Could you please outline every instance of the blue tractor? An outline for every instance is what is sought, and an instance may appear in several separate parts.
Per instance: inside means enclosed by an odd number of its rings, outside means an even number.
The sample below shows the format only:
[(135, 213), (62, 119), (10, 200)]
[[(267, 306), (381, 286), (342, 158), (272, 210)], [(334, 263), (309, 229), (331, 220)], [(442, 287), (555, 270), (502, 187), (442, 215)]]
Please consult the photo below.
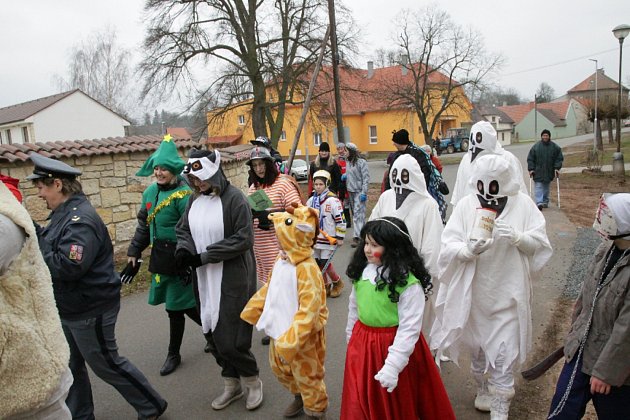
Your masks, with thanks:
[(468, 128), (452, 128), (447, 130), (447, 134), (445, 138), (441, 139), (439, 146), (438, 153), (445, 151), (450, 154), (457, 152), (466, 152), (469, 147), (469, 138), (470, 132)]

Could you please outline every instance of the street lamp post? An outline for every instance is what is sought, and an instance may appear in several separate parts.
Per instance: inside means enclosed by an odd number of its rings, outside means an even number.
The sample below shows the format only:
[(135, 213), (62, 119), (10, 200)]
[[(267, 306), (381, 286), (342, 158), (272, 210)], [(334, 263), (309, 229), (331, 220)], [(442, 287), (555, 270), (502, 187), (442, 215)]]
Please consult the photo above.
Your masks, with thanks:
[(625, 176), (623, 156), (620, 149), (621, 143), (621, 112), (622, 84), (621, 80), (622, 76), (622, 48), (624, 39), (630, 34), (630, 25), (623, 24), (616, 27), (612, 30), (614, 35), (619, 41), (619, 76), (618, 83), (619, 87), (618, 96), (617, 123), (617, 134), (616, 138), (617, 142), (617, 152), (613, 156), (613, 174)]
[(595, 62), (595, 94), (594, 117), (594, 149), (597, 149), (597, 145), (598, 145), (597, 141), (598, 137), (597, 135), (598, 131), (598, 59), (588, 59)]

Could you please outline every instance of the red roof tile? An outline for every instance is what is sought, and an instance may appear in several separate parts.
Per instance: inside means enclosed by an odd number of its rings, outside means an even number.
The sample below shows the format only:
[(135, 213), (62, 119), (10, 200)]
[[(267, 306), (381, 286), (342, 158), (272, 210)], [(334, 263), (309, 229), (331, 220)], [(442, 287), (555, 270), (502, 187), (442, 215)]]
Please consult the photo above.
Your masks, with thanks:
[(223, 145), (227, 145), (231, 146), (236, 144), (236, 142), (242, 138), (242, 134), (233, 134), (235, 135), (230, 135), (216, 136), (208, 137), (206, 143), (214, 146)]
[[(533, 101), (526, 104), (502, 106), (496, 108), (508, 115), (514, 122), (515, 124), (519, 124), (534, 107)], [(537, 104), (537, 108), (543, 110), (550, 110), (555, 115), (556, 119), (565, 120), (568, 109), (570, 104), (570, 100), (566, 101), (543, 103)]]
[[(598, 90), (619, 90), (619, 84), (614, 80), (608, 76), (600, 69), (597, 75), (597, 86)], [(569, 93), (573, 93), (593, 91), (595, 90), (595, 73), (594, 73), (588, 77), (566, 92)], [(629, 89), (622, 85), (622, 90), (628, 91)]]
[(166, 132), (176, 138), (191, 138), (191, 136), (187, 129), (183, 127), (166, 127)]
[[(35, 151), (47, 157), (58, 158), (65, 157), (69, 158), (105, 154), (111, 154), (130, 151), (138, 151), (140, 152), (156, 150), (162, 140), (162, 136), (132, 136), (130, 137), (122, 137), (74, 141), (61, 141), (27, 144), (0, 145), (0, 161), (16, 162), (17, 161), (28, 161), (28, 152)], [(201, 147), (202, 145), (188, 138), (174, 140), (179, 148)]]

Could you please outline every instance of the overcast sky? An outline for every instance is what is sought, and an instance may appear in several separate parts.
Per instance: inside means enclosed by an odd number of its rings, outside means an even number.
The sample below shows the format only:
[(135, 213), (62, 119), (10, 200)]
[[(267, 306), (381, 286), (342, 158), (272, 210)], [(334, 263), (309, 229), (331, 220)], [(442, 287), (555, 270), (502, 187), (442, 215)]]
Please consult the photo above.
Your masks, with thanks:
[[(619, 45), (611, 29), (620, 24), (630, 24), (630, 0), (532, 0), (519, 2), (507, 0), (472, 1), (468, 0), (443, 0), (436, 5), (450, 14), (455, 23), (476, 28), (483, 34), (486, 48), (490, 51), (502, 53), (506, 60), (497, 81), (503, 88), (515, 88), (524, 99), (532, 99), (541, 81), (550, 84), (559, 96), (594, 72), (595, 64), (587, 59), (594, 58), (610, 77), (617, 80)], [(0, 26), (0, 49), (3, 59), (0, 69), (0, 108), (60, 92), (54, 81), (54, 74), (65, 76), (70, 48), (93, 32), (109, 25), (117, 30), (120, 42), (140, 56), (140, 47), (145, 29), (142, 21), (144, 0), (31, 0), (3, 2), (3, 22)], [(404, 8), (418, 8), (430, 3), (414, 0), (345, 0), (345, 4), (352, 10), (364, 36), (358, 66), (364, 68), (374, 49), (381, 47), (391, 47), (396, 27), (395, 16)], [(622, 83), (630, 85), (630, 38), (624, 44)]]

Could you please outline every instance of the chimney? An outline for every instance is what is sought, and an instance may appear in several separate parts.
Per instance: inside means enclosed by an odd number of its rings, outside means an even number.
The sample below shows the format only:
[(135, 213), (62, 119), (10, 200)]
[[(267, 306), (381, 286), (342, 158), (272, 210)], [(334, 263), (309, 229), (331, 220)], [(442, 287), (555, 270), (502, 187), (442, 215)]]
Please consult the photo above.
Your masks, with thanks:
[(374, 65), (373, 61), (368, 61), (367, 64), (367, 79), (371, 79), (373, 77), (374, 73)]
[(406, 76), (408, 72), (407, 66), (408, 62), (408, 56), (406, 55), (402, 55), (401, 58), (401, 66), (402, 76)]

